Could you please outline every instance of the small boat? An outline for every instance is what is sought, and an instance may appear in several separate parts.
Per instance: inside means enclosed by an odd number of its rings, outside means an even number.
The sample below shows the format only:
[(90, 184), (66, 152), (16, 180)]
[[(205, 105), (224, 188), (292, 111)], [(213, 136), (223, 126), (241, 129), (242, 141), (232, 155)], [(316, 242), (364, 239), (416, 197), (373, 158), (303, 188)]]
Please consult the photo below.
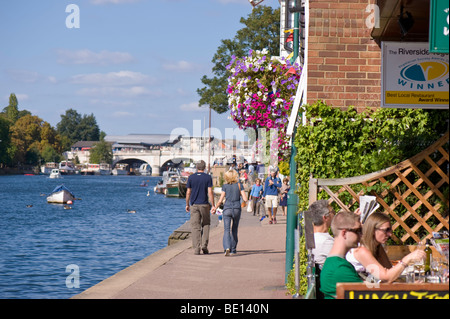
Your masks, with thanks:
[(154, 188), (154, 192), (157, 193), (161, 194), (165, 194), (166, 190), (166, 185), (169, 180), (172, 176), (177, 176), (180, 174), (178, 170), (173, 168), (169, 168), (168, 170), (163, 172), (163, 174), (162, 178), (157, 184)]
[(139, 168), (139, 171), (140, 175), (145, 176), (151, 176), (152, 174), (152, 169), (150, 165), (146, 163), (142, 164), (141, 165)]
[(187, 185), (187, 181), (188, 177), (179, 175), (177, 176), (172, 176), (166, 184), (165, 196), (168, 197), (186, 197)]
[(112, 170), (112, 174), (117, 176), (118, 175), (127, 175), (128, 173), (128, 172), (127, 168), (128, 164), (124, 164), (120, 163), (121, 164), (116, 164), (114, 169)]
[(59, 170), (60, 169), (52, 169), (51, 173), (50, 174), (49, 178), (61, 178), (61, 174)]
[(67, 202), (71, 202), (71, 201), (75, 200), (75, 196), (68, 188), (63, 185), (58, 185), (47, 198), (47, 202), (50, 203), (67, 204)]
[(149, 180), (145, 181), (146, 180), (143, 180), (140, 185), (142, 187), (147, 187), (148, 185)]

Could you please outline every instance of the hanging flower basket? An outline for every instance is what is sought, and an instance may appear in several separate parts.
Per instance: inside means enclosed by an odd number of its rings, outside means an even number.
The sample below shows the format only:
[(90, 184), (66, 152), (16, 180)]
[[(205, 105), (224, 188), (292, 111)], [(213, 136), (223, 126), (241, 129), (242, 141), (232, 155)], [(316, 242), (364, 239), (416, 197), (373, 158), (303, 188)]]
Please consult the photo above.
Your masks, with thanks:
[(286, 132), (289, 117), (292, 107), (301, 72), (301, 68), (297, 64), (291, 65), (289, 60), (267, 57), (268, 52), (265, 48), (264, 50), (249, 51), (249, 55), (239, 59), (233, 56), (231, 61), (227, 68), (232, 74), (228, 79), (228, 85), (227, 89), (228, 97), (228, 102), (230, 109), (232, 118), (240, 128), (257, 128), (275, 129), (278, 133), (278, 146), (279, 158), (288, 151)]

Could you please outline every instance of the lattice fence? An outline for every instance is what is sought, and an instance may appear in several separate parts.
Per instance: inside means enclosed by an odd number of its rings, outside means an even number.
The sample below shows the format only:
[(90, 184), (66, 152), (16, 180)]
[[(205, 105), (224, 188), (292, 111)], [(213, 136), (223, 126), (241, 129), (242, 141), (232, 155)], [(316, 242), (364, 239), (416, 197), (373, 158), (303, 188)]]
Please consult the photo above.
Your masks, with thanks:
[(359, 204), (359, 196), (368, 194), (376, 196), (380, 206), (378, 210), (391, 216), (394, 234), (391, 238), (398, 244), (412, 244), (432, 237), (432, 233), (449, 228), (449, 132), (425, 150), (413, 157), (387, 169), (361, 176), (341, 179), (320, 179), (310, 178), (309, 192), (309, 200), (310, 204), (320, 198), (327, 198), (336, 211), (343, 210), (355, 211)]

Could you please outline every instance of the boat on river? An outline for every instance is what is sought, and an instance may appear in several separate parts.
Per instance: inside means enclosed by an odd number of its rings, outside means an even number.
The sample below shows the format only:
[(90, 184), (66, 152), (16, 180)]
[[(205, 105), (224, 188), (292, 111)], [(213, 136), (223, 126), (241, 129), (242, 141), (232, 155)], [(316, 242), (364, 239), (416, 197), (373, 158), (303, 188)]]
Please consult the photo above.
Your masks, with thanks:
[(61, 174), (59, 170), (60, 169), (52, 169), (51, 173), (50, 174), (49, 178), (61, 178)]
[(171, 176), (166, 184), (165, 195), (167, 197), (186, 197), (187, 185), (187, 181), (188, 177), (187, 176), (179, 175), (173, 175), (175, 176)]
[(169, 169), (163, 172), (162, 179), (158, 181), (157, 185), (154, 188), (154, 192), (158, 194), (165, 194), (166, 189), (166, 185), (169, 180), (172, 176), (176, 176), (180, 175), (179, 170), (174, 168), (169, 168)]
[(47, 203), (67, 204), (67, 202), (72, 201), (76, 198), (75, 197), (74, 195), (67, 187), (62, 184), (58, 186), (57, 186), (47, 198)]

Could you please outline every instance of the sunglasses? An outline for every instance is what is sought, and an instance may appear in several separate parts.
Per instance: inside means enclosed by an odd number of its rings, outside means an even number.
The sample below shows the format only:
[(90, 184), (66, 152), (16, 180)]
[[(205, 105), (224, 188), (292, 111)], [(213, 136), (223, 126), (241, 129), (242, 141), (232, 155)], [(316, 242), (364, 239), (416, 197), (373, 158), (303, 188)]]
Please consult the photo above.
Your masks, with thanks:
[(394, 232), (393, 231), (391, 227), (386, 228), (382, 229), (384, 228), (376, 228), (376, 229), (381, 231), (385, 233), (385, 234), (390, 233)]

